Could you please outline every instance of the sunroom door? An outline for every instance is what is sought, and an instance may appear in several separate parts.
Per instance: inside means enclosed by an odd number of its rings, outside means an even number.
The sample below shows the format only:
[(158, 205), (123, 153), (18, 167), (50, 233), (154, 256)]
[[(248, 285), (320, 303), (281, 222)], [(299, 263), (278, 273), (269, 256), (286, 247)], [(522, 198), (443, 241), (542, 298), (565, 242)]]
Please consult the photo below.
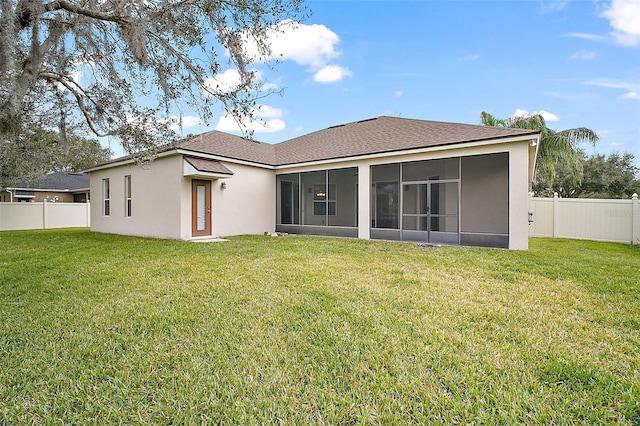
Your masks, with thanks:
[(404, 184), (402, 196), (403, 213), (402, 218), (402, 239), (410, 241), (457, 244), (459, 242), (458, 221), (459, 213), (459, 199), (458, 182), (429, 182), (427, 183)]

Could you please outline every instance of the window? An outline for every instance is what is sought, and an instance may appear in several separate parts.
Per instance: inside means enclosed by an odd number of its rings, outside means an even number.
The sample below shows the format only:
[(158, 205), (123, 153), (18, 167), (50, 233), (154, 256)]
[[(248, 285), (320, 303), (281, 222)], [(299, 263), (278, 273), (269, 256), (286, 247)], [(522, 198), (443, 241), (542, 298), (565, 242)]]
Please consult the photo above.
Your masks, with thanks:
[(109, 216), (110, 214), (110, 183), (108, 178), (102, 180), (103, 186), (103, 215), (105, 216)]
[(336, 185), (334, 184), (327, 185), (323, 184), (313, 184), (313, 191), (314, 213), (315, 216), (323, 216), (326, 214), (330, 216), (336, 216)]
[(131, 217), (132, 213), (131, 208), (132, 201), (131, 194), (131, 176), (127, 174), (124, 178), (124, 185), (125, 207), (125, 217)]

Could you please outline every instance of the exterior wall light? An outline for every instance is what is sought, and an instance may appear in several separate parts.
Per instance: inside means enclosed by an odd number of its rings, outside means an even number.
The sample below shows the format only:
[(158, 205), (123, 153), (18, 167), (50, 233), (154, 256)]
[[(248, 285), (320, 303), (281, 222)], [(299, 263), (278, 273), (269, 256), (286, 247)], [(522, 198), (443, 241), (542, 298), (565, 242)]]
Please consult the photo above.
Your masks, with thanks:
[(228, 187), (227, 186), (226, 182), (222, 182), (220, 186), (222, 190), (224, 190)]

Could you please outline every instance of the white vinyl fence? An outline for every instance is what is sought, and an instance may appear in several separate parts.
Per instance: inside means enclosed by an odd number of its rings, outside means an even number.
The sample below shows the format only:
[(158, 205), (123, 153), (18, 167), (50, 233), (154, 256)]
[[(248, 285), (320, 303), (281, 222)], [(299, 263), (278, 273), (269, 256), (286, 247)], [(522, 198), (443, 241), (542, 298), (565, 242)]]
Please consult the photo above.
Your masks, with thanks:
[(631, 200), (617, 199), (592, 199), (558, 198), (557, 194), (552, 198), (543, 198), (531, 197), (529, 211), (533, 213), (533, 221), (530, 225), (530, 236), (537, 237), (549, 237), (568, 238), (627, 243), (638, 245), (640, 241), (640, 203), (636, 193)]
[(75, 227), (90, 227), (90, 203), (60, 203), (42, 202), (20, 203), (3, 203), (0, 203), (0, 231), (9, 230), (20, 230), (41, 229)]

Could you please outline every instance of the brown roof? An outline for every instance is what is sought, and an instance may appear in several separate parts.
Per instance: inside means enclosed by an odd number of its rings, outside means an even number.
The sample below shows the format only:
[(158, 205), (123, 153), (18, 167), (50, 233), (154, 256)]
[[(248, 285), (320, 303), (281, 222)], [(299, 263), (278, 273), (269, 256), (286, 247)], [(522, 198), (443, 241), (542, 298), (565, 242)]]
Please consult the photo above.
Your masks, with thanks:
[(375, 118), (332, 127), (292, 139), (275, 145), (278, 165), (282, 165), (363, 155), (439, 146), (520, 136), (537, 135), (538, 131), (518, 129), (500, 128), (478, 125), (460, 124), (383, 116)]
[[(273, 166), (342, 158), (456, 144), (519, 137), (527, 138), (538, 135), (540, 131), (521, 129), (502, 128), (486, 126), (381, 116), (374, 118), (331, 127), (276, 144), (269, 144), (252, 140), (218, 131), (212, 131), (187, 139), (160, 151), (169, 151), (177, 148), (199, 153)], [(108, 164), (124, 160), (130, 157), (124, 157), (112, 161)]]
[(268, 165), (274, 165), (276, 162), (274, 145), (256, 141), (249, 140), (241, 137), (218, 131), (211, 131), (200, 135), (195, 136), (178, 143), (176, 147), (191, 151), (208, 154), (216, 155), (228, 158), (253, 162)]
[(197, 170), (201, 172), (206, 172), (233, 175), (233, 172), (226, 167), (218, 161), (185, 156), (184, 159), (190, 164)]

